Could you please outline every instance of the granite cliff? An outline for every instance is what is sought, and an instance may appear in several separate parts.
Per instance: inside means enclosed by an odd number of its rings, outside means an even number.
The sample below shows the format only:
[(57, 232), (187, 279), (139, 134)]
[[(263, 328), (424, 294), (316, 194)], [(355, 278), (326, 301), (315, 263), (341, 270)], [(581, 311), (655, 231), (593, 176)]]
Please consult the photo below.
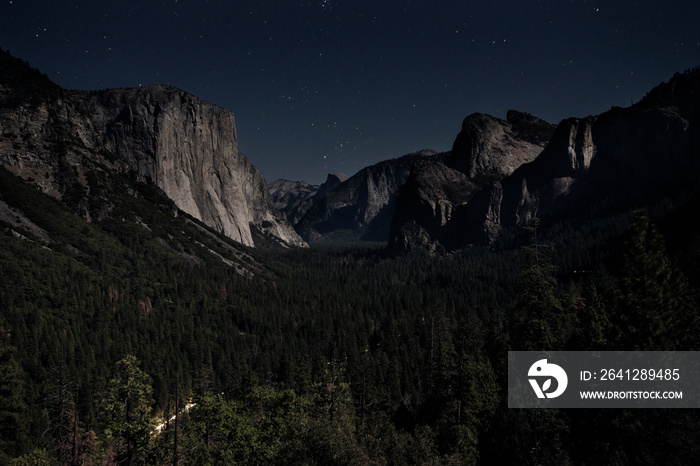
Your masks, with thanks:
[(320, 185), (311, 185), (303, 181), (294, 181), (282, 179), (277, 180), (269, 184), (268, 187), (275, 207), (285, 214), (289, 222), (294, 226), (314, 204), (314, 203), (322, 198), (329, 192), (337, 187), (348, 178), (345, 174), (338, 173), (328, 174), (326, 181)]
[(561, 123), (545, 151), (533, 162), (523, 166), (504, 181), (500, 187), (491, 187), (491, 209), (499, 209), (500, 215), (490, 220), (494, 229), (525, 225), (535, 216), (544, 220), (563, 217), (599, 215), (642, 207), (664, 199), (673, 199), (682, 193), (695, 190), (700, 178), (700, 70), (679, 74), (653, 90), (640, 102), (628, 108), (614, 108), (598, 116), (583, 118), (570, 118)]
[[(475, 205), (485, 203), (475, 198), (480, 190), (512, 174), (518, 167), (535, 159), (542, 151), (554, 131), (555, 126), (531, 115), (510, 110), (505, 121), (483, 114), (472, 114), (465, 118), (460, 132), (455, 139), (452, 150), (443, 162), (439, 160), (415, 164), (405, 184), (400, 190), (396, 203), (396, 214), (392, 221), (389, 243), (391, 250), (400, 251), (427, 248), (432, 251), (454, 250), (464, 244), (464, 230), (473, 226)], [(489, 212), (489, 219), (495, 215)]]
[[(667, 83), (662, 83), (637, 104), (624, 109), (615, 107), (599, 116), (566, 119), (559, 124), (543, 150), (531, 162), (517, 156), (526, 145), (508, 142), (513, 151), (505, 154), (499, 142), (507, 139), (505, 130), (481, 131), (494, 120), (483, 116), (469, 117), (472, 127), (467, 138), (461, 133), (454, 144), (478, 149), (457, 163), (448, 159), (444, 167), (430, 169), (442, 175), (432, 177), (432, 192), (424, 188), (426, 176), (418, 165), (399, 195), (390, 244), (395, 251), (404, 251), (420, 246), (443, 251), (458, 249), (471, 243), (495, 241), (505, 229), (526, 227), (534, 216), (545, 222), (614, 214), (644, 207), (663, 200), (672, 200), (685, 193), (697, 189), (700, 175), (700, 72), (697, 68), (682, 74), (677, 74)], [(466, 175), (461, 179), (453, 173), (447, 176), (450, 168)], [(525, 162), (512, 171), (511, 160)], [(425, 206), (421, 210), (410, 206)], [(542, 137), (536, 145), (546, 140)], [(497, 163), (489, 163), (494, 157)]]
[(513, 110), (509, 110), (505, 121), (488, 115), (477, 113), (465, 118), (460, 132), (455, 139), (450, 156), (446, 159), (445, 164), (467, 175), (472, 179), (499, 179), (510, 174), (523, 164), (530, 162), (538, 156), (553, 134), (555, 126), (531, 115)]
[(16, 174), (38, 186), (41, 190), (58, 198), (83, 196), (78, 204), (86, 218), (109, 215), (109, 202), (102, 202), (97, 212), (89, 197), (96, 195), (96, 181), (109, 179), (109, 171), (132, 172), (141, 180), (155, 184), (183, 211), (233, 239), (249, 246), (254, 246), (252, 228), (286, 245), (301, 246), (305, 244), (284, 217), (273, 205), (263, 176), (238, 149), (235, 121), (232, 113), (172, 87), (164, 86), (85, 92), (66, 91), (3, 51), (3, 73), (0, 80), (0, 163)]
[(363, 169), (323, 196), (315, 201), (313, 205), (294, 227), (306, 241), (338, 241), (342, 242), (369, 241), (387, 242), (391, 220), (394, 215), (396, 193), (406, 180), (414, 163), (420, 160), (433, 160), (444, 159), (445, 155), (427, 149), (398, 158), (384, 161)]

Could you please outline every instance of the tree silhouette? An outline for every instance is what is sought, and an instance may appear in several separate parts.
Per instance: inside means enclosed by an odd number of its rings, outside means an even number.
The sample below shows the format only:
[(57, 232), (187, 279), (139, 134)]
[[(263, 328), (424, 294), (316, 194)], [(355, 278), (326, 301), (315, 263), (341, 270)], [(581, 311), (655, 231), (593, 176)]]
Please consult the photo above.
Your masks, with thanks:
[(663, 238), (645, 214), (640, 211), (635, 213), (630, 229), (630, 233), (624, 244), (620, 282), (620, 307), (618, 312), (621, 350), (664, 350), (677, 349), (680, 342), (679, 338), (686, 333), (685, 310), (688, 305), (688, 292), (684, 279), (678, 271), (674, 270), (667, 255)]

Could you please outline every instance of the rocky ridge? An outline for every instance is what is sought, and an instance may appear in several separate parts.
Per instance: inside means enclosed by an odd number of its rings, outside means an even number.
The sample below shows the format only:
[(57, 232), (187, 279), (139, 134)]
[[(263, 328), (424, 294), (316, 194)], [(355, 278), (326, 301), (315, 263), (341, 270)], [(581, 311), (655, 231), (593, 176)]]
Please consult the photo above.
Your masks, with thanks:
[[(392, 221), (389, 245), (395, 252), (424, 248), (437, 252), (459, 248), (464, 238), (462, 231), (473, 226), (475, 207), (490, 204), (483, 199), (475, 198), (481, 189), (510, 175), (520, 166), (533, 160), (540, 154), (554, 131), (555, 126), (531, 115), (510, 110), (505, 120), (482, 114), (472, 114), (464, 119), (461, 131), (456, 138), (451, 152), (444, 162), (438, 161), (416, 164), (399, 194), (396, 204), (396, 215)], [(498, 217), (496, 211), (489, 211), (488, 218)]]
[(407, 178), (415, 161), (444, 159), (445, 154), (439, 154), (432, 150), (426, 149), (421, 151), (398, 158), (384, 161), (363, 169), (323, 196), (315, 201), (313, 205), (294, 227), (306, 241), (377, 241), (382, 242), (388, 239), (390, 226), (394, 213), (396, 194)]
[[(637, 104), (624, 109), (615, 107), (601, 115), (582, 118), (569, 118), (559, 124), (545, 147), (537, 157), (502, 177), (486, 176), (484, 184), (478, 182), (480, 173), (494, 173), (492, 163), (479, 163), (480, 157), (469, 157), (460, 164), (445, 162), (469, 176), (457, 184), (463, 188), (457, 195), (442, 191), (437, 198), (424, 193), (418, 171), (410, 177), (397, 202), (397, 217), (393, 222), (391, 245), (396, 251), (405, 251), (422, 244), (434, 249), (454, 250), (476, 242), (494, 242), (505, 229), (528, 226), (533, 216), (545, 221), (595, 215), (606, 215), (642, 207), (664, 199), (672, 199), (683, 192), (696, 189), (700, 180), (700, 70), (696, 69), (682, 74), (677, 74), (667, 83), (662, 83)], [(467, 146), (487, 149), (485, 155), (503, 159), (503, 151), (493, 147), (494, 140), (505, 140), (496, 129), (492, 140)], [(417, 203), (428, 206), (442, 205), (421, 213), (408, 207)], [(450, 183), (449, 179), (437, 177), (433, 182), (444, 185)], [(483, 121), (484, 117), (478, 116), (471, 121)]]
[(294, 226), (312, 206), (316, 202), (338, 186), (347, 179), (346, 175), (339, 173), (328, 174), (326, 181), (320, 185), (311, 185), (303, 181), (294, 181), (282, 179), (277, 180), (269, 184), (268, 188), (275, 207), (286, 215), (288, 221)]

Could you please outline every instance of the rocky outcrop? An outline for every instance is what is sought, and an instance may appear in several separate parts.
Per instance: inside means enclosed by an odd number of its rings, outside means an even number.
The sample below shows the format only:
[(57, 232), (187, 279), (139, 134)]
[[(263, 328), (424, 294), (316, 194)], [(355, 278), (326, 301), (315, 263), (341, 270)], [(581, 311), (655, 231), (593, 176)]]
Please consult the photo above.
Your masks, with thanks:
[(528, 114), (510, 110), (507, 114), (507, 120), (501, 120), (488, 115), (476, 113), (469, 116), (463, 121), (462, 129), (456, 138), (450, 155), (445, 162), (448, 166), (464, 173), (472, 179), (499, 179), (510, 174), (520, 166), (533, 160), (538, 156), (551, 137), (556, 127), (540, 119)]
[(318, 189), (319, 185), (311, 185), (303, 181), (294, 181), (282, 179), (278, 179), (267, 186), (270, 193), (273, 203), (277, 209), (284, 213), (288, 221), (292, 224), (296, 223), (313, 204), (312, 200)]
[(348, 179), (347, 175), (340, 173), (327, 174), (326, 181), (319, 186), (317, 191), (313, 197), (314, 202), (319, 200), (326, 196), (329, 192), (335, 189)]
[(453, 242), (454, 231), (466, 221), (464, 208), (475, 192), (476, 186), (465, 174), (438, 161), (417, 161), (413, 168), (407, 182), (400, 188), (391, 230), (392, 234), (390, 246), (392, 250), (409, 251), (425, 249), (432, 253), (448, 250)]
[[(498, 205), (491, 207), (491, 198), (497, 199), (501, 194), (499, 180), (513, 173), (518, 167), (533, 160), (541, 153), (556, 127), (531, 115), (510, 110), (506, 121), (482, 114), (472, 114), (463, 121), (462, 129), (455, 140), (451, 153), (443, 162), (416, 164), (405, 186), (401, 189), (397, 202), (396, 215), (392, 222), (389, 245), (393, 251), (403, 251), (424, 247), (432, 251), (452, 250), (496, 233), (493, 225), (481, 223), (482, 215), (475, 217), (475, 211), (488, 210), (487, 218), (491, 221), (500, 217)], [(479, 195), (479, 190), (493, 185), (493, 193)], [(463, 232), (477, 229), (469, 238)], [(475, 224), (474, 218), (481, 219)]]
[(328, 174), (326, 181), (320, 185), (310, 185), (303, 181), (294, 181), (279, 179), (267, 185), (275, 207), (285, 214), (286, 218), (292, 225), (296, 224), (313, 205), (318, 200), (337, 187), (348, 178), (346, 175), (339, 173)]
[(445, 154), (439, 154), (431, 150), (425, 150), (396, 159), (388, 160), (363, 169), (315, 202), (313, 206), (294, 227), (306, 241), (387, 241), (391, 222), (394, 212), (396, 193), (406, 180), (414, 163), (419, 160), (435, 160), (444, 158)]
[[(452, 165), (470, 176), (469, 180), (477, 186), (465, 203), (463, 194), (449, 195), (446, 201), (439, 197), (430, 200), (451, 203), (452, 218), (440, 217), (440, 221), (429, 221), (413, 212), (409, 205), (426, 204), (430, 199), (418, 196), (441, 196), (445, 194), (407, 188), (418, 185), (409, 179), (397, 202), (397, 213), (402, 211), (404, 218), (395, 218), (391, 243), (397, 251), (410, 249), (410, 244), (421, 243), (435, 251), (434, 241), (446, 250), (460, 248), (469, 243), (494, 241), (505, 228), (527, 226), (533, 217), (539, 217), (543, 222), (612, 214), (646, 206), (664, 199), (673, 199), (685, 191), (696, 190), (700, 181), (700, 70), (696, 69), (676, 76), (652, 90), (641, 102), (628, 108), (614, 108), (598, 116), (566, 119), (559, 124), (544, 150), (535, 158), (499, 180), (493, 174), (499, 170), (488, 161), (502, 159), (501, 145), (470, 143), (471, 155)], [(493, 119), (478, 115), (468, 135), (490, 134), (497, 140), (507, 139), (505, 130), (494, 129)], [(480, 186), (478, 173), (485, 173), (493, 179)], [(462, 135), (462, 141), (470, 139)]]
[(493, 214), (488, 217), (484, 211), (484, 229), (490, 232), (488, 240), (493, 241), (503, 226), (527, 226), (533, 217), (540, 217), (543, 212), (556, 213), (568, 207), (568, 203), (564, 201), (573, 190), (578, 189), (580, 181), (586, 177), (597, 150), (593, 140), (593, 128), (596, 121), (595, 116), (583, 119), (571, 118), (560, 123), (548, 146), (535, 161), (524, 165), (500, 183), (486, 188), (490, 195), (491, 201), (485, 208)]
[(639, 103), (628, 108), (614, 108), (598, 116), (585, 119), (569, 119), (562, 122), (548, 147), (537, 160), (515, 172), (504, 185), (499, 224), (503, 227), (525, 225), (531, 217), (536, 216), (542, 219), (612, 213), (645, 206), (665, 198), (671, 199), (685, 190), (695, 189), (700, 179), (700, 70), (674, 76), (669, 83), (660, 85)]
[[(234, 115), (230, 112), (203, 101), (176, 88), (165, 86), (151, 86), (146, 88), (109, 90), (98, 92), (71, 92), (55, 90), (50, 98), (26, 99), (16, 105), (4, 105), (0, 117), (0, 162), (26, 179), (30, 178), (43, 190), (59, 198), (78, 185), (89, 191), (86, 173), (95, 168), (135, 172), (141, 180), (153, 182), (182, 210), (231, 238), (249, 246), (254, 246), (252, 227), (289, 245), (301, 246), (305, 244), (284, 217), (273, 205), (263, 176), (238, 149)], [(1, 90), (6, 95), (13, 94), (13, 83), (7, 78)]]

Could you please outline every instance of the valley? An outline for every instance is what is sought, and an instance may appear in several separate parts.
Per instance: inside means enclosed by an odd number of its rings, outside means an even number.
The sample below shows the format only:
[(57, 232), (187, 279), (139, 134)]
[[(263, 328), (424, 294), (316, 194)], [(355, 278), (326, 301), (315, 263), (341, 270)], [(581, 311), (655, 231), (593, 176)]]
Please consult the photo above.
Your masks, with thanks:
[[(511, 112), (505, 121), (479, 114), (467, 116), (450, 153), (424, 150), (370, 166), (351, 176), (332, 175), (319, 187), (297, 181), (268, 183), (237, 147), (233, 114), (172, 87), (163, 86), (87, 93), (60, 89), (39, 72), (3, 50), (0, 73), (0, 464), (693, 464), (700, 446), (697, 410), (526, 410), (506, 407), (508, 350), (698, 350), (700, 282), (698, 89), (699, 70), (678, 73), (636, 105), (591, 117), (567, 119), (555, 126), (524, 113)], [(150, 432), (168, 418), (158, 436)]]

